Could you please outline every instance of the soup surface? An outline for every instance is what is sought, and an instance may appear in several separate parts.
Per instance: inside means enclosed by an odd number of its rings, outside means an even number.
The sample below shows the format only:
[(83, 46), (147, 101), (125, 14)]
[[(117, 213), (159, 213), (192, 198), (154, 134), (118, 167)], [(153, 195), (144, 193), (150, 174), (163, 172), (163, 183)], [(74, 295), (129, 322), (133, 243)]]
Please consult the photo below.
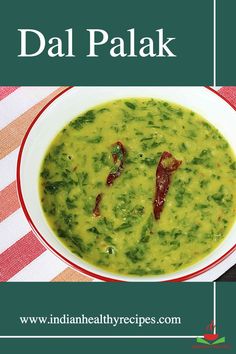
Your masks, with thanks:
[[(171, 273), (195, 263), (210, 253), (224, 238), (235, 221), (236, 201), (236, 160), (232, 150), (223, 136), (202, 117), (186, 108), (172, 103), (153, 99), (134, 98), (117, 100), (95, 107), (71, 121), (54, 139), (47, 152), (41, 168), (40, 181), (40, 194), (44, 213), (51, 228), (60, 239), (71, 251), (91, 264), (114, 273), (143, 276)], [(170, 152), (182, 164), (170, 176), (169, 189), (164, 199), (164, 204), (158, 220), (154, 217), (153, 206), (156, 190), (156, 170), (163, 152)], [(118, 174), (111, 184), (107, 183), (109, 174)], [(125, 151), (121, 151), (118, 142), (122, 144)]]

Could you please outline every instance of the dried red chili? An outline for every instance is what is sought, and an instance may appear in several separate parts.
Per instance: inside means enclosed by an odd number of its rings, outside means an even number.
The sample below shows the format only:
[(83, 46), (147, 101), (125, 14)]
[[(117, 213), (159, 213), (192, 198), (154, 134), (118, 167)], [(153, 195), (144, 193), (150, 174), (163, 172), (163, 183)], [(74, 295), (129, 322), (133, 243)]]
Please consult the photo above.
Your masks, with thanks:
[(100, 203), (102, 199), (102, 194), (100, 194), (102, 193), (98, 194), (95, 201), (95, 205), (93, 211), (93, 215), (96, 217), (100, 216)]
[(115, 165), (114, 166), (112, 170), (109, 174), (107, 178), (106, 183), (109, 186), (111, 186), (116, 178), (119, 177), (123, 169), (124, 162), (126, 154), (126, 150), (122, 143), (118, 141), (114, 145), (113, 143), (112, 154), (113, 160)]
[(153, 203), (153, 207), (155, 219), (160, 219), (160, 215), (163, 209), (165, 201), (166, 196), (168, 192), (172, 173), (181, 165), (182, 161), (176, 160), (171, 153), (167, 152), (163, 152), (157, 167), (156, 174), (156, 188), (155, 197)]

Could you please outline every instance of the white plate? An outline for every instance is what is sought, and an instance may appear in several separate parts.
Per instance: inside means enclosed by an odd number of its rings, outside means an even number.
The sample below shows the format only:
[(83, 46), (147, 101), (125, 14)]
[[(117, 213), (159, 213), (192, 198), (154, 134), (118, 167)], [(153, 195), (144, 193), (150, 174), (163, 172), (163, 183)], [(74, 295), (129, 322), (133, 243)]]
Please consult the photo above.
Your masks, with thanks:
[(84, 111), (94, 106), (110, 100), (127, 97), (150, 97), (163, 99), (181, 104), (200, 114), (215, 126), (226, 138), (236, 154), (236, 141), (235, 137), (236, 127), (236, 114), (234, 109), (214, 91), (204, 87), (74, 87), (61, 94), (57, 98), (52, 100), (36, 118), (27, 133), (22, 143), (19, 155), (17, 173), (17, 184), (20, 201), (25, 214), (34, 231), (43, 244), (72, 267), (92, 276), (104, 280), (152, 281), (177, 281), (190, 279), (197, 276), (214, 267), (235, 250), (236, 223), (228, 235), (218, 247), (208, 256), (194, 265), (172, 274), (147, 277), (137, 277), (116, 275), (96, 267), (82, 260), (67, 249), (53, 233), (46, 221), (41, 206), (38, 189), (38, 178), (42, 160), (49, 145), (59, 131), (72, 119)]

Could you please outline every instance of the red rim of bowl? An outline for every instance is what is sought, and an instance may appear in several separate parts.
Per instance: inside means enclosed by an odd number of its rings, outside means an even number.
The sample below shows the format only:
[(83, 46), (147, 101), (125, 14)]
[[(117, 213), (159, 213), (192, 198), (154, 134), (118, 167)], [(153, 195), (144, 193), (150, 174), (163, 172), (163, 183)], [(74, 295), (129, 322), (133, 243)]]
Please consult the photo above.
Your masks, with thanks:
[[(112, 278), (99, 275), (88, 270), (72, 262), (61, 254), (49, 244), (41, 234), (34, 224), (26, 207), (23, 197), (21, 186), (20, 174), (21, 162), (23, 152), (26, 141), (31, 130), (36, 122), (40, 117), (45, 110), (58, 98), (66, 92), (75, 86), (69, 86), (62, 91), (49, 101), (41, 110), (36, 116), (30, 125), (23, 139), (21, 144), (17, 161), (17, 169), (16, 174), (17, 190), (20, 203), (27, 220), (38, 239), (42, 242), (44, 246), (55, 254), (59, 258), (63, 260), (68, 265), (74, 269), (94, 278), (104, 281), (115, 282), (121, 282), (122, 280)], [(236, 247), (236, 243), (235, 245), (219, 258), (210, 264), (203, 268), (199, 270), (181, 277), (176, 278), (168, 280), (168, 282), (176, 282), (185, 281), (200, 275), (205, 272), (211, 269), (220, 263), (231, 254), (235, 251)], [(234, 106), (218, 92), (208, 86), (204, 87), (209, 90), (221, 98), (235, 110), (236, 110)]]

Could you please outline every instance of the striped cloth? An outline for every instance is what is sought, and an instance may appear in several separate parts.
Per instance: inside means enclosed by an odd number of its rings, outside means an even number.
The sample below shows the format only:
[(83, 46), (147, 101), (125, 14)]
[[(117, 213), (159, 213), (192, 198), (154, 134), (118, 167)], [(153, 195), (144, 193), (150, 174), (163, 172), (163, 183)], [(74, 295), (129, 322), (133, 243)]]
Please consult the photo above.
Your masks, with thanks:
[[(0, 281), (91, 281), (92, 279), (68, 268), (65, 263), (60, 260), (49, 251), (40, 243), (31, 230), (19, 205), (16, 190), (16, 182), (15, 178), (16, 170), (16, 164), (20, 143), (28, 127), (35, 116), (47, 102), (64, 89), (63, 87), (0, 87)], [(236, 87), (224, 87), (218, 91), (236, 107)]]
[(28, 127), (36, 115), (48, 101), (64, 89), (55, 87), (0, 87), (0, 281), (88, 281), (92, 279), (68, 268), (65, 263), (60, 260), (43, 246), (34, 235), (29, 226), (20, 207), (17, 196), (16, 189), (16, 165), (19, 148), (22, 139)]

